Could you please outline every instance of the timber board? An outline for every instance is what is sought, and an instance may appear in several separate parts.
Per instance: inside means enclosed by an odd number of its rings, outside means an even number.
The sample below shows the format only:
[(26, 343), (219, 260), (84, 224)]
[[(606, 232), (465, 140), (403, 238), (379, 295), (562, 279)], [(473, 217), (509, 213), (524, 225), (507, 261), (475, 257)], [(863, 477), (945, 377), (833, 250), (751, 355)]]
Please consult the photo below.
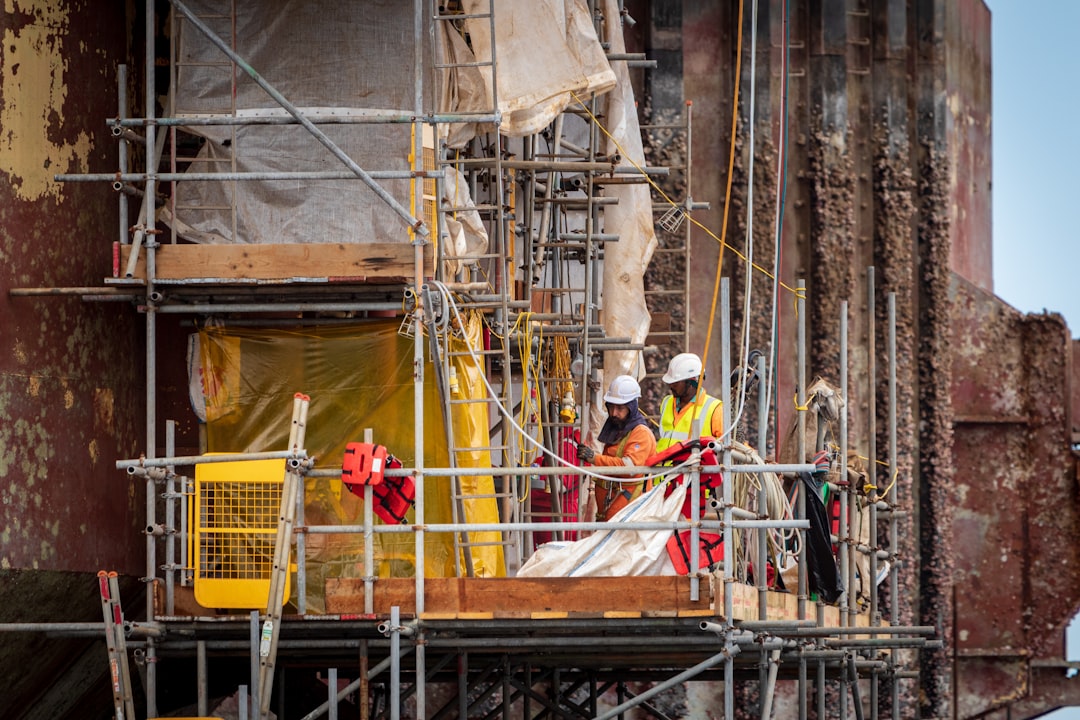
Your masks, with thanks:
[[(604, 618), (613, 619), (653, 618), (722, 618), (724, 605), (721, 578), (702, 578), (698, 601), (690, 601), (690, 580), (684, 576), (649, 576), (645, 577), (545, 578), (429, 578), (425, 580), (425, 598), (423, 618), (427, 620)], [(405, 615), (416, 615), (415, 580), (411, 578), (380, 578), (374, 584), (373, 608), (376, 615), (388, 615), (394, 605)], [(325, 587), (326, 611), (331, 614), (350, 614), (364, 612), (364, 582), (355, 578), (329, 578)], [(758, 619), (758, 590), (752, 586), (732, 582), (732, 616), (737, 621)], [(770, 591), (766, 594), (767, 620), (798, 620), (798, 597), (792, 593)], [(836, 627), (840, 625), (839, 607), (822, 606), (823, 626)], [(819, 607), (811, 601), (807, 608), (808, 617), (816, 619)], [(854, 622), (859, 626), (869, 625), (869, 616), (862, 612)]]
[[(689, 580), (685, 577), (573, 578), (425, 578), (425, 620), (552, 619), (575, 618), (631, 619), (670, 618), (723, 618), (723, 593), (714, 594), (709, 578), (703, 578), (700, 585), (700, 601), (689, 601)], [(387, 617), (394, 605), (405, 615), (415, 615), (415, 580), (411, 578), (383, 578), (375, 581), (374, 612), (369, 616), (364, 614), (364, 587), (362, 579), (329, 578), (325, 586), (326, 612), (331, 615), (359, 617)], [(738, 621), (758, 620), (757, 588), (732, 582), (733, 618)], [(798, 599), (795, 594), (769, 591), (766, 596), (767, 620), (798, 620)], [(221, 616), (219, 611), (202, 607), (195, 601), (191, 587), (176, 587), (174, 616)], [(820, 608), (824, 627), (840, 627), (840, 608), (826, 605)], [(155, 588), (155, 616), (165, 613), (164, 588), (157, 584)], [(853, 624), (858, 627), (869, 627), (869, 613), (863, 612), (855, 616)], [(816, 620), (819, 609), (816, 603), (808, 602), (807, 615)]]
[[(710, 584), (707, 579), (701, 582), (700, 600), (693, 602), (689, 600), (690, 583), (687, 577), (656, 576), (649, 577), (553, 578), (429, 578), (425, 580), (425, 616), (467, 618), (481, 613), (498, 618), (602, 617), (607, 613), (638, 617), (648, 616), (655, 617), (658, 610), (674, 617), (691, 613), (712, 614)], [(385, 578), (376, 581), (373, 601), (375, 613), (387, 613), (394, 604), (404, 613), (416, 614), (415, 580), (399, 578)], [(332, 579), (326, 581), (326, 606), (328, 612), (336, 614), (362, 611), (364, 604), (364, 582), (359, 579)]]
[[(159, 283), (226, 284), (309, 282), (369, 282), (383, 280), (410, 281), (414, 276), (414, 246), (408, 243), (371, 243), (355, 244), (333, 243), (312, 243), (308, 244), (222, 245), (183, 244), (164, 244), (157, 247), (155, 259), (155, 281)], [(146, 281), (146, 260), (144, 249), (139, 255), (134, 277)], [(433, 252), (431, 243), (424, 246), (424, 275), (430, 274)], [(126, 268), (132, 245), (121, 246), (120, 268)]]

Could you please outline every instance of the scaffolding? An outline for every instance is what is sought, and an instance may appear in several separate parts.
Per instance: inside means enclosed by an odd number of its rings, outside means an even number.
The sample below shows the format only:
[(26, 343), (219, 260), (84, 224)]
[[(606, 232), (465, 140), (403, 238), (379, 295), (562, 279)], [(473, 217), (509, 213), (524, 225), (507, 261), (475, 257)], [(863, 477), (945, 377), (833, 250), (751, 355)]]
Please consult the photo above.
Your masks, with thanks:
[[(605, 213), (620, 206), (619, 188), (652, 186), (651, 177), (684, 172), (685, 198), (648, 203), (655, 223), (684, 242), (661, 251), (681, 254), (688, 273), (691, 213), (708, 206), (691, 198), (690, 104), (681, 123), (640, 128), (686, 133), (682, 167), (653, 167), (617, 156), (601, 136), (599, 93), (573, 99), (539, 129), (510, 142), (502, 135), (494, 0), (444, 4), (414, 0), (411, 105), (390, 113), (314, 110), (293, 104), (236, 49), (237, 2), (215, 14), (172, 0), (171, 36), (196, 31), (226, 58), (210, 67), (170, 49), (170, 97), (164, 116), (155, 116), (156, 3), (146, 3), (145, 117), (128, 117), (127, 71), (118, 73), (119, 113), (109, 124), (119, 144), (117, 172), (57, 176), (67, 182), (111, 182), (118, 191), (120, 234), (114, 245), (114, 275), (103, 288), (66, 288), (87, 298), (135, 297), (146, 323), (146, 440), (142, 457), (117, 461), (117, 468), (145, 481), (147, 624), (128, 628), (144, 674), (145, 717), (158, 717), (159, 687), (191, 687), (200, 717), (210, 713), (211, 664), (250, 667), (250, 680), (237, 688), (242, 714), (284, 717), (288, 690), (326, 672), (327, 700), (302, 717), (337, 716), (339, 703), (358, 695), (361, 717), (617, 717), (633, 707), (663, 718), (653, 699), (685, 681), (717, 681), (723, 690), (724, 718), (735, 718), (739, 683), (758, 685), (757, 716), (770, 717), (779, 682), (794, 688), (802, 719), (817, 702), (817, 717), (901, 717), (901, 682), (916, 677), (918, 649), (937, 646), (934, 628), (899, 623), (897, 529), (904, 503), (892, 482), (878, 494), (877, 465), (896, 478), (895, 300), (888, 297), (888, 460), (878, 459), (873, 405), (878, 381), (872, 347), (867, 387), (850, 386), (846, 302), (840, 312), (839, 398), (865, 391), (871, 405), (866, 472), (850, 467), (846, 410), (839, 412), (828, 492), (840, 498), (832, 539), (844, 591), (833, 604), (812, 595), (806, 551), (798, 553), (795, 592), (773, 590), (766, 571), (751, 575), (736, 554), (737, 537), (755, 538), (751, 564), (768, 568), (769, 532), (802, 535), (810, 527), (802, 488), (793, 518), (776, 517), (763, 490), (740, 506), (733, 477), (811, 473), (808, 420), (819, 430), (815, 450), (823, 449), (825, 415), (813, 416), (806, 369), (806, 297), (797, 296), (797, 463), (762, 462), (734, 438), (740, 427), (740, 387), (751, 370), (738, 364), (730, 346), (730, 286), (721, 282), (721, 405), (729, 435), (697, 449), (677, 468), (691, 498), (700, 497), (703, 476), (721, 475), (723, 492), (706, 513), (689, 501), (690, 518), (659, 522), (594, 522), (586, 517), (588, 474), (557, 449), (588, 441), (604, 380), (632, 367), (642, 377), (647, 335), (680, 352), (689, 348), (688, 327), (609, 337), (613, 300), (604, 293), (605, 254), (623, 240), (605, 226)], [(412, 462), (384, 474), (415, 481), (415, 504), (407, 524), (375, 523), (371, 485), (363, 489), (363, 522), (323, 524), (305, 519), (305, 481), (341, 477), (336, 459), (311, 457), (300, 431), (281, 450), (177, 456), (174, 423), (158, 420), (158, 321), (162, 314), (243, 318), (242, 324), (329, 326), (390, 313), (411, 350)], [(286, 531), (275, 543), (272, 600), (249, 614), (187, 613), (196, 576), (192, 523), (201, 521), (192, 467), (259, 460), (285, 463), (286, 488), (269, 499)], [(358, 181), (397, 217), (405, 242), (251, 245), (186, 243), (201, 232), (183, 223), (185, 211), (220, 211), (233, 244), (242, 233), (239, 184)], [(691, 571), (686, 577), (514, 578), (544, 536), (561, 540), (589, 533), (658, 531), (690, 532)], [(341, 164), (332, 171), (243, 170), (240, 148), (247, 127), (301, 128)], [(407, 169), (362, 168), (327, 130), (350, 125), (407, 127), (411, 145)], [(308, 541), (330, 535), (359, 537), (363, 568), (358, 577), (326, 579), (326, 608), (309, 610)], [(491, 106), (464, 112), (434, 112), (428, 93), (437, 73), (487, 72)], [(229, 76), (232, 105), (212, 114), (178, 108), (171, 94), (180, 74), (202, 68)], [(649, 64), (611, 41), (622, 5), (589, 3), (609, 63)], [(377, 539), (394, 536), (412, 548), (412, 576), (386, 576), (375, 571)], [(277, 103), (280, 113), (246, 113), (236, 105), (237, 77), (247, 78)], [(202, 181), (233, 188), (225, 205), (186, 203), (178, 185)], [(491, 246), (462, 250), (445, 242), (472, 212), (480, 219)], [(454, 576), (426, 573), (429, 537), (451, 537)], [(467, 443), (454, 424), (459, 408), (483, 408), (487, 444)], [(195, 129), (218, 131), (228, 156), (187, 155)], [(713, 568), (700, 564), (698, 535), (704, 531), (723, 534), (723, 561)], [(473, 555), (494, 545), (509, 577), (483, 577)], [(449, 499), (451, 522), (431, 521), (424, 496), (434, 486)], [(457, 149), (441, 142), (452, 126), (493, 126)], [(290, 535), (295, 535), (295, 612), (284, 612)], [(464, 378), (457, 362), (479, 370), (480, 395), (458, 396)], [(431, 429), (426, 375), (434, 379), (442, 426)], [(470, 518), (474, 502), (494, 502), (499, 510), (493, 523)], [(446, 463), (427, 465), (427, 446), (444, 433)], [(196, 677), (178, 677), (169, 669), (172, 659), (196, 659)], [(446, 38), (467, 39), (474, 56), (467, 59), (445, 45)], [(60, 623), (40, 628), (6, 625), (3, 630), (87, 631)], [(769, 415), (764, 381), (758, 385), (758, 422)], [(888, 611), (878, 604), (879, 571), (888, 581)], [(479, 474), (492, 479), (491, 493), (462, 482)], [(612, 475), (658, 474), (656, 467), (632, 467)], [(129, 195), (143, 200), (131, 229)], [(651, 294), (680, 293), (689, 307), (688, 284)], [(136, 142), (147, 165), (131, 171)], [(463, 330), (475, 316), (482, 328), (472, 339)], [(757, 448), (768, 447), (765, 425), (757, 429)], [(867, 274), (872, 317), (875, 297), (872, 268)], [(379, 426), (371, 423), (364, 441), (378, 441)], [(166, 439), (163, 457), (156, 447), (162, 425)], [(398, 181), (405, 197), (382, 186)], [(170, 242), (157, 223), (166, 217)]]

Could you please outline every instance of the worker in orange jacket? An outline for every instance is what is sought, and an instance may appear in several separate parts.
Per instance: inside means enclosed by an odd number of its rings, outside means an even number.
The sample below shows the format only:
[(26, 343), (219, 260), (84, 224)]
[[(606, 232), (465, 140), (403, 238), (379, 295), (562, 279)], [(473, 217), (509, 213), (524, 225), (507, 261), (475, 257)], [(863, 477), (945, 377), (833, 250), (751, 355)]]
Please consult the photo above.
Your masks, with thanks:
[[(604, 396), (608, 417), (597, 438), (604, 446), (602, 454), (597, 454), (590, 446), (579, 444), (577, 450), (579, 459), (598, 467), (641, 466), (656, 450), (656, 441), (645, 417), (637, 405), (641, 392), (638, 382), (630, 375), (618, 375), (611, 383), (607, 392)], [(598, 520), (607, 520), (643, 493), (643, 481), (626, 476), (597, 480), (595, 486)]]

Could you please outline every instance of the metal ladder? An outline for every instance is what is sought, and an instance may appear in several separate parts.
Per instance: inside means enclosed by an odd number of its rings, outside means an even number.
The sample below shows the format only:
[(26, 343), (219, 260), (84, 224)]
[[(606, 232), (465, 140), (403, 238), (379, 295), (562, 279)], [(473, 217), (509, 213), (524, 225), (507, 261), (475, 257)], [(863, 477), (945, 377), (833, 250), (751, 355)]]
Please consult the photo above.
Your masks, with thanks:
[[(677, 295), (679, 304), (685, 309), (690, 307), (690, 252), (692, 223), (685, 220), (692, 209), (708, 208), (708, 203), (693, 203), (691, 193), (692, 168), (691, 161), (692, 104), (687, 103), (682, 123), (676, 122), (641, 125), (642, 133), (671, 134), (670, 144), (677, 147), (677, 139), (681, 134), (685, 150), (682, 164), (668, 166), (673, 175), (682, 174), (685, 191), (685, 199), (681, 205), (674, 206), (665, 201), (654, 201), (653, 212), (659, 218), (656, 224), (673, 239), (681, 239), (680, 243), (662, 244), (654, 250), (654, 256), (675, 256), (681, 258), (683, 269), (682, 289), (649, 289), (645, 291), (646, 301), (651, 313), (658, 307), (670, 307), (666, 299)], [(649, 336), (654, 341), (665, 340), (664, 344), (672, 345), (675, 349), (672, 354), (689, 351), (689, 321), (684, 317), (681, 329), (651, 330)], [(663, 374), (664, 368), (657, 372), (648, 374), (646, 378), (660, 378)], [(657, 195), (655, 188), (652, 195)]]
[[(501, 135), (496, 131), (489, 135), (486, 155), (472, 159), (450, 158), (445, 150), (435, 152), (441, 170), (451, 166), (471, 178), (484, 178), (483, 182), (473, 182), (473, 187), (487, 185), (489, 197), (468, 208), (440, 206), (436, 217), (440, 228), (445, 226), (445, 218), (467, 209), (479, 213), (488, 230), (490, 251), (457, 257), (465, 268), (455, 278), (445, 278), (441, 266), (436, 274), (455, 295), (455, 303), (462, 319), (480, 311), (504, 332), (492, 334), (493, 345), (496, 340), (500, 347), (464, 349), (454, 349), (452, 338), (455, 319), (451, 310), (429, 292), (424, 293), (425, 310), (437, 384), (443, 404), (450, 467), (455, 468), (474, 464), (462, 460), (466, 453), (491, 453), (491, 465), (516, 466), (516, 435), (504, 417), (497, 432), (489, 429), (488, 444), (480, 447), (460, 446), (453, 429), (453, 415), (482, 405), (490, 407), (491, 399), (486, 394), (478, 398), (465, 398), (454, 391), (464, 379), (456, 377), (456, 365), (480, 364), (479, 370), (487, 377), (502, 408), (512, 406), (512, 355), (506, 336), (511, 307), (509, 299), (513, 289), (514, 259), (505, 209), (514, 203), (505, 186)], [(492, 106), (474, 114), (496, 116), (498, 108), (494, 0), (488, 0), (486, 11), (451, 12), (462, 4), (432, 4), (436, 29), (459, 33), (464, 26), (486, 31), (490, 39), (490, 57), (476, 57), (472, 62), (448, 62), (442, 32), (436, 32), (434, 69), (451, 72), (470, 69), (486, 70), (491, 73)], [(491, 494), (466, 493), (461, 477), (454, 476), (451, 483), (453, 522), (460, 525), (467, 521), (466, 508), (470, 502), (496, 500), (504, 523), (519, 518), (517, 482), (509, 477)], [(503, 534), (498, 541), (473, 540), (466, 531), (454, 534), (456, 574), (474, 577), (473, 548), (484, 546), (501, 546), (508, 565), (513, 555), (520, 557), (515, 534)], [(497, 373), (486, 372), (493, 363), (500, 366)], [(474, 138), (474, 148), (481, 147), (482, 141)], [(437, 197), (442, 198), (442, 187), (437, 188)], [(434, 318), (443, 318), (437, 328)]]
[(119, 596), (118, 577), (116, 572), (99, 571), (98, 577), (110, 669), (110, 684), (112, 689), (116, 720), (135, 720), (131, 678), (127, 653), (124, 620)]
[[(272, 695), (274, 673), (278, 648), (282, 611), (285, 594), (289, 581), (289, 560), (300, 485), (303, 481), (303, 464), (297, 457), (287, 461), (282, 489), (278, 528), (274, 548), (274, 558), (266, 614), (260, 635), (258, 692), (259, 698), (259, 719), (267, 718)], [(293, 452), (304, 449), (307, 415), (310, 402), (309, 396), (298, 393), (294, 397), (292, 417), (288, 447)]]
[[(218, 68), (229, 74), (232, 86), (228, 115), (235, 116), (237, 112), (237, 74), (239, 70), (235, 62), (227, 58), (216, 61), (201, 61), (194, 63), (183, 60), (175, 39), (181, 36), (180, 23), (188, 23), (187, 32), (197, 36), (201, 34), (182, 13), (172, 12), (170, 19), (173, 26), (170, 32), (171, 73), (170, 88), (177, 88), (178, 76), (185, 68), (206, 67)], [(177, 138), (178, 129), (174, 126), (167, 129), (171, 150), (169, 156), (169, 172), (176, 173), (180, 171), (179, 165), (203, 165), (203, 172), (237, 172), (236, 150), (238, 125), (228, 125), (229, 138), (218, 150), (226, 153), (225, 157), (199, 157), (195, 155), (182, 155)], [(236, 181), (232, 181), (229, 205), (177, 204), (175, 181), (170, 202), (165, 208), (172, 217), (170, 224), (173, 243), (177, 242), (177, 219), (181, 216), (210, 211), (229, 211), (231, 242), (237, 242)], [(198, 19), (212, 26), (216, 22), (227, 22), (231, 27), (236, 25), (236, 3), (228, 0), (222, 3), (228, 7), (220, 12), (197, 15)], [(168, 114), (175, 117), (190, 111), (184, 108), (171, 107)], [(169, 98), (170, 105), (175, 105), (175, 92), (170, 89)], [(222, 37), (233, 37), (231, 33), (222, 33)], [(236, 43), (230, 43), (234, 51)]]

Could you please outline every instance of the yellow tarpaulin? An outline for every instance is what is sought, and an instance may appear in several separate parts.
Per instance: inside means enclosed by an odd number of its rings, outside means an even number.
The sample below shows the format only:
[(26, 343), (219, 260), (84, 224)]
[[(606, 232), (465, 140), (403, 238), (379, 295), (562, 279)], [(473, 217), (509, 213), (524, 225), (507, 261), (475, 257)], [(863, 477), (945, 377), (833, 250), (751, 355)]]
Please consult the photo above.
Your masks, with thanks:
[[(407, 467), (415, 467), (413, 353), (413, 340), (399, 335), (397, 320), (364, 322), (353, 325), (286, 329), (211, 327), (200, 330), (202, 378), (228, 378), (225, 382), (204, 385), (207, 410), (207, 450), (213, 452), (255, 452), (285, 449), (288, 443), (293, 395), (299, 391), (311, 396), (305, 446), (319, 468), (340, 467), (346, 443), (363, 440), (364, 428), (373, 428), (373, 442), (387, 447)], [(318, 613), (324, 606), (324, 580), (330, 577), (361, 577), (363, 573), (363, 536), (358, 534), (308, 534), (306, 542), (307, 608)], [(338, 478), (309, 478), (305, 485), (305, 525), (363, 524), (362, 500), (347, 490)], [(433, 365), (425, 360), (423, 466), (447, 467), (448, 459), (442, 405), (434, 384)], [(376, 575), (387, 577), (414, 576), (415, 546), (413, 534), (375, 533)], [(480, 404), (453, 405), (453, 420), (458, 446), (489, 447), (486, 405)], [(425, 574), (431, 578), (455, 575), (453, 536), (448, 534), (425, 534)], [(425, 523), (452, 523), (450, 478), (424, 477)], [(505, 575), (502, 553), (496, 546), (473, 548), (474, 571), (481, 576)], [(467, 357), (455, 359), (462, 397), (482, 397), (485, 392), (478, 370)], [(498, 522), (498, 507), (491, 498), (465, 503), (468, 522)], [(465, 494), (492, 494), (494, 482), (488, 477), (462, 479)], [(459, 453), (458, 466), (490, 467), (486, 453)], [(471, 334), (479, 337), (479, 322)], [(487, 539), (477, 533), (472, 541)]]

